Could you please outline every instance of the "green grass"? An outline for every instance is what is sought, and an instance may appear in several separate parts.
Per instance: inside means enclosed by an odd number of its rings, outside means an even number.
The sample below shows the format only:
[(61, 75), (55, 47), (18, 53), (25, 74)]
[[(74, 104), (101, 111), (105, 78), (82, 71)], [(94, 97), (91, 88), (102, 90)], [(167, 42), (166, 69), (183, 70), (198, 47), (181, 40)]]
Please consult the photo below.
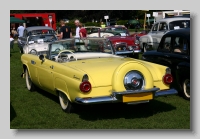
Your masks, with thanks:
[(185, 100), (179, 96), (170, 96), (157, 98), (149, 103), (136, 105), (116, 104), (106, 104), (86, 106), (78, 106), (75, 112), (68, 114), (62, 111), (61, 106), (60, 108), (58, 97), (57, 97), (39, 89), (34, 92), (29, 92), (26, 87), (25, 80), (19, 76), (22, 72), (22, 65), (20, 59), (21, 55), (17, 46), (15, 45), (13, 50), (10, 51), (11, 56), (10, 57), (10, 128), (13, 129), (190, 129), (190, 101)]

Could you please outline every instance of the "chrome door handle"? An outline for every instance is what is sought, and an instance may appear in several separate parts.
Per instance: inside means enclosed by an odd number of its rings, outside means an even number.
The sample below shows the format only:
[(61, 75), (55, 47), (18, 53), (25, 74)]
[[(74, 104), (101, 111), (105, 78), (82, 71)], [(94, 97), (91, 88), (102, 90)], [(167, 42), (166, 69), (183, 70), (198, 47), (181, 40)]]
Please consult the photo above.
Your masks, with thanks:
[(55, 67), (53, 65), (49, 67), (52, 69)]

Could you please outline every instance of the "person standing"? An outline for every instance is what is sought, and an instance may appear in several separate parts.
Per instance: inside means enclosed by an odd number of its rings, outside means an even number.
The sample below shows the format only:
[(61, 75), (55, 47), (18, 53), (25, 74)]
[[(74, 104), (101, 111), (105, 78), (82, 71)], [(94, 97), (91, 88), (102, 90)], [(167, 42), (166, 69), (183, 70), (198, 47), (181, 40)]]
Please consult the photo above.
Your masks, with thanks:
[(87, 37), (87, 30), (83, 27), (82, 23), (79, 23), (78, 27), (79, 25), (79, 34), (80, 38)]
[(101, 22), (101, 28), (105, 28), (105, 26), (104, 22)]
[(13, 35), (14, 34), (10, 34), (10, 42), (14, 40)]
[(62, 19), (60, 22), (61, 26), (60, 31), (60, 39), (62, 39), (71, 38), (72, 36), (71, 28), (68, 26), (66, 26), (64, 21)]
[(23, 35), (24, 29), (25, 29), (22, 23), (20, 23), (20, 25), (17, 29), (18, 37), (22, 37)]
[(79, 20), (76, 19), (74, 22), (76, 27), (76, 33), (75, 38), (79, 38), (80, 36), (79, 31), (80, 33), (79, 22), (80, 24)]

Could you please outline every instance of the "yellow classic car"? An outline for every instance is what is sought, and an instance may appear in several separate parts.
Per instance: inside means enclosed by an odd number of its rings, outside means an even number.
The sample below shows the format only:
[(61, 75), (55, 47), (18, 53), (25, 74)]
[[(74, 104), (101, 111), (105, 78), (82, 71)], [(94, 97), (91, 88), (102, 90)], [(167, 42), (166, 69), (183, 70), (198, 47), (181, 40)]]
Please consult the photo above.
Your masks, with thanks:
[(47, 54), (39, 55), (35, 54), (22, 54), (21, 59), (23, 66), (23, 72), (21, 76), (26, 79), (26, 85), (28, 90), (33, 91), (36, 86), (50, 93), (57, 95), (59, 99), (61, 107), (64, 111), (70, 113), (73, 109), (73, 104), (88, 104), (111, 103), (120, 103), (135, 104), (148, 102), (156, 97), (177, 94), (176, 89), (170, 89), (169, 87), (173, 80), (170, 68), (160, 65), (119, 55), (129, 53), (126, 51), (116, 51), (109, 40), (105, 38), (92, 37), (90, 38), (81, 38), (83, 39), (73, 38), (55, 41), (49, 44)]

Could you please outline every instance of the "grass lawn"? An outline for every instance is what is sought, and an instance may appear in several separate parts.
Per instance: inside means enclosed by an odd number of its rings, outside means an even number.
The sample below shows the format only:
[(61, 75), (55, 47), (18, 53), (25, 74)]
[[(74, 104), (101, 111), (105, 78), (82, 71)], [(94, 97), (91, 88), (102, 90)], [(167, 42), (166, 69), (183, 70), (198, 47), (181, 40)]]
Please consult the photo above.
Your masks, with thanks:
[(61, 106), (60, 108), (58, 97), (57, 97), (39, 89), (34, 92), (29, 92), (26, 87), (25, 79), (21, 78), (20, 76), (22, 72), (22, 64), (20, 60), (21, 55), (17, 46), (15, 45), (13, 50), (10, 51), (10, 129), (190, 129), (190, 101), (185, 100), (179, 96), (170, 96), (157, 98), (149, 103), (136, 105), (116, 104), (106, 104), (86, 106), (79, 106), (74, 113), (68, 114), (62, 111)]

